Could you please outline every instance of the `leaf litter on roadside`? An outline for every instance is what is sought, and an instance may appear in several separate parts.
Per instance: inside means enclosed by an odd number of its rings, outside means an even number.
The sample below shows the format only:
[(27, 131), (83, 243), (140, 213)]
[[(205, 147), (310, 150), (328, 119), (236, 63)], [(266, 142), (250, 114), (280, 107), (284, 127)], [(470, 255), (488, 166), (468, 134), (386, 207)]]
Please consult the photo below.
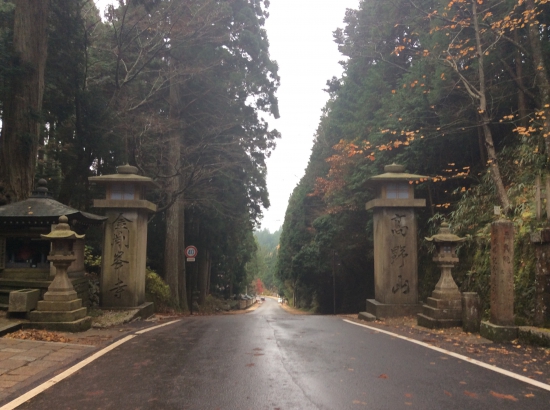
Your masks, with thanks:
[(45, 330), (29, 329), (22, 329), (15, 332), (8, 334), (4, 336), (5, 338), (37, 341), (56, 342), (67, 343), (71, 342), (71, 339), (67, 337), (54, 332), (50, 332)]

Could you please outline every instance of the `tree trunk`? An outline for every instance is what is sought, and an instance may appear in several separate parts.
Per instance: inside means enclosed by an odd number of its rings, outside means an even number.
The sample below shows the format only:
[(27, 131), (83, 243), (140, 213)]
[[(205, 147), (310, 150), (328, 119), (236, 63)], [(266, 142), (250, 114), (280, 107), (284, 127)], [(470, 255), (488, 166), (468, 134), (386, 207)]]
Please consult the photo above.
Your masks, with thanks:
[(207, 263), (208, 261), (207, 273), (207, 277), (206, 294), (209, 295), (210, 295), (211, 291), (211, 278), (212, 266), (212, 262), (210, 252), (208, 252), (208, 256)]
[[(185, 246), (185, 207), (183, 194), (180, 194), (177, 202), (177, 206), (179, 210), (179, 229), (178, 236), (179, 240), (178, 259), (178, 274), (179, 296), (179, 307), (186, 313), (189, 309), (187, 294), (186, 263), (186, 258), (184, 254)], [(180, 175), (180, 186), (182, 186), (183, 175)]]
[[(166, 211), (166, 229), (164, 263), (165, 279), (171, 290), (171, 294), (173, 299), (176, 304), (180, 305), (180, 297), (179, 299), (180, 286), (178, 281), (180, 271), (179, 266), (181, 247), (185, 241), (179, 237), (180, 229), (180, 209), (177, 199)], [(177, 174), (178, 165), (180, 160), (180, 147), (178, 129), (175, 125), (179, 117), (179, 102), (177, 86), (176, 82), (171, 80), (169, 92), (169, 104), (170, 108), (169, 115), (172, 120), (171, 129), (169, 133), (167, 145), (167, 156), (166, 172), (169, 177), (167, 189), (168, 193), (168, 201), (174, 201), (173, 195), (177, 195), (179, 185), (179, 178)]]
[(209, 265), (208, 261), (209, 257), (208, 252), (203, 245), (199, 253), (198, 261), (199, 267), (199, 302), (198, 300), (199, 305), (204, 305), (206, 299), (208, 287), (208, 265)]
[(472, 9), (478, 59), (479, 93), (479, 112), (489, 164), (491, 176), (496, 188), (499, 201), (505, 213), (509, 211), (510, 207), (509, 198), (501, 177), (491, 130), (489, 126), (490, 122), (490, 118), (487, 111), (487, 103), (485, 77), (483, 52), (481, 42), (479, 24), (477, 14), (477, 2), (472, 0)]
[[(549, 159), (550, 157), (550, 81), (544, 61), (541, 40), (541, 34), (539, 30), (539, 25), (534, 23), (528, 25), (529, 40), (532, 52), (534, 68), (535, 70), (535, 79), (539, 90), (540, 106), (540, 110), (544, 111), (543, 120), (543, 132), (545, 139), (546, 154)], [(527, 10), (533, 11), (535, 8), (535, 4), (534, 0), (526, 0)]]
[[(528, 112), (525, 91), (524, 92), (523, 70), (522, 55), (519, 49), (516, 46), (515, 53), (515, 62), (516, 78), (520, 85), (518, 88), (518, 111), (521, 123), (523, 127), (528, 127)], [(518, 30), (514, 30), (514, 40), (518, 43), (520, 42)]]
[(0, 183), (3, 183), (6, 195), (12, 200), (22, 200), (27, 198), (33, 187), (40, 130), (40, 118), (44, 89), (44, 75), (47, 53), (47, 28), (50, 0), (15, 0), (13, 47), (18, 59), (20, 72), (12, 76), (4, 107), (0, 151)]
[(164, 261), (165, 281), (170, 287), (172, 298), (177, 305), (180, 305), (179, 292), (179, 234), (179, 211), (176, 203), (166, 210), (166, 225), (165, 248)]

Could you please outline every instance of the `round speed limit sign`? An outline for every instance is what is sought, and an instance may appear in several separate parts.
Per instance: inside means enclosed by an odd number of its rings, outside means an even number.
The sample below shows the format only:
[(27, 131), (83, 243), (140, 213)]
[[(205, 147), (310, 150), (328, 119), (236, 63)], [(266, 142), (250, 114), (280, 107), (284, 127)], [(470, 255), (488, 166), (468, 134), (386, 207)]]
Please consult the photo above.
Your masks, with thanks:
[(184, 252), (186, 257), (189, 258), (194, 258), (197, 256), (198, 252), (197, 248), (194, 246), (190, 246), (186, 247)]

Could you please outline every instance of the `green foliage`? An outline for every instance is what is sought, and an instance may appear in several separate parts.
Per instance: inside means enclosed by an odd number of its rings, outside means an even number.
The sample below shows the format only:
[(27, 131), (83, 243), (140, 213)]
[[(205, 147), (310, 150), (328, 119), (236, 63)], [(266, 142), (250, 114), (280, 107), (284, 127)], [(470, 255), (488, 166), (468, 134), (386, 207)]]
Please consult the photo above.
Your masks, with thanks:
[[(528, 235), (543, 225), (534, 218), (534, 176), (548, 168), (548, 162), (539, 104), (545, 94), (532, 80), (536, 67), (530, 58), (517, 59), (530, 45), (525, 26), (503, 36), (495, 35), (498, 30), (486, 30), (487, 25), (506, 19), (516, 2), (500, 3), (488, 0), (479, 3), (491, 8), (491, 14), (481, 16), (481, 41), (487, 51), (482, 60), (475, 52), (475, 33), (473, 25), (450, 24), (450, 18), (462, 19), (459, 8), (473, 3), (425, 0), (381, 2), (363, 0), (357, 10), (349, 10), (344, 18), (345, 27), (333, 33), (340, 50), (346, 58), (344, 75), (327, 83), (330, 98), (321, 117), (306, 174), (294, 191), (289, 203), (281, 236), (277, 274), (289, 299), (298, 294), (297, 305), (313, 306), (316, 299), (320, 311), (332, 311), (332, 259), (327, 251), (337, 251), (342, 268), (336, 276), (336, 310), (364, 310), (364, 299), (373, 296), (372, 216), (361, 210), (374, 195), (365, 184), (369, 178), (383, 172), (383, 167), (393, 162), (404, 164), (406, 171), (431, 177), (416, 186), (416, 197), (425, 198), (429, 207), (418, 211), (419, 238), (433, 235), (443, 220), (448, 220), (456, 234), (470, 238), (459, 249), (460, 263), (452, 272), (461, 290), (479, 292), (487, 312), (489, 305), (490, 266), (489, 261), (489, 226), (494, 219), (493, 208), (500, 201), (488, 156), (489, 145), (484, 138), (487, 126), (492, 133), (503, 184), (512, 205), (509, 215), (516, 227), (515, 256), (516, 316), (528, 322), (532, 316), (534, 288), (533, 248)], [(421, 301), (430, 296), (439, 277), (439, 271), (433, 262), (433, 245), (419, 240), (419, 293)], [(480, 72), (485, 76), (483, 82), (488, 112), (479, 112), (479, 97), (471, 91), (482, 86)], [(550, 16), (548, 7), (542, 7), (538, 16), (542, 29)], [(550, 37), (541, 35), (542, 48), (550, 48)], [(338, 286), (338, 275), (348, 286)], [(458, 62), (455, 70), (450, 61)]]
[(87, 272), (93, 272), (98, 273), (101, 268), (101, 255), (98, 255), (91, 246), (85, 244), (84, 253), (84, 264)]
[(255, 274), (254, 278), (260, 278), (265, 288), (277, 294), (280, 284), (276, 276), (276, 266), (281, 228), (272, 234), (266, 229), (255, 232), (254, 235), (257, 245), (257, 251), (251, 262), (251, 268)]
[(145, 291), (147, 300), (153, 302), (155, 307), (155, 312), (165, 312), (177, 309), (176, 305), (172, 299), (169, 286), (165, 283), (159, 275), (151, 269), (147, 268), (146, 273)]

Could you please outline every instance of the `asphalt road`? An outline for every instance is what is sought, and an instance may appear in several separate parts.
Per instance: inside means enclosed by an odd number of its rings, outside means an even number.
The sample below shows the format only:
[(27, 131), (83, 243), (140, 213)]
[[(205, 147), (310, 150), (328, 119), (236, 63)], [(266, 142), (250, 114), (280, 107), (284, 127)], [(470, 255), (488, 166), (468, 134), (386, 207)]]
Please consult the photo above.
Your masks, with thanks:
[(71, 376), (22, 405), (20, 409), (213, 409), (431, 409), (550, 409), (550, 392), (415, 344), (345, 322), (338, 317), (295, 315), (287, 313), (275, 301), (269, 300), (249, 314), (183, 318), (180, 322), (137, 336), (98, 359)]

